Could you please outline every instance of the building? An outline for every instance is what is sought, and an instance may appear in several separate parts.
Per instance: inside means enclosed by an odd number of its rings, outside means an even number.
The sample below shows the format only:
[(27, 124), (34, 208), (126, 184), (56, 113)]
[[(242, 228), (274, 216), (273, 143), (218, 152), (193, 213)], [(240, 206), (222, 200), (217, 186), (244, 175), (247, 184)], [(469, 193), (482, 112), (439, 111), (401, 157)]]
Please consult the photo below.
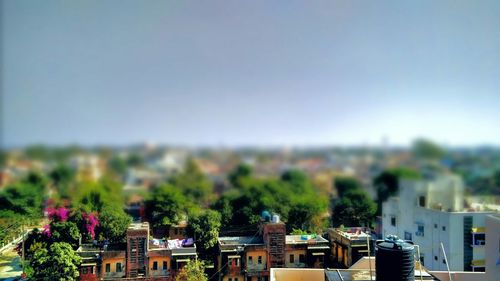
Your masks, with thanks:
[(124, 278), (128, 280), (165, 281), (169, 281), (174, 279), (176, 273), (191, 259), (197, 259), (196, 247), (192, 239), (186, 239), (182, 240), (176, 239), (171, 240), (155, 239), (150, 239), (150, 229), (148, 223), (135, 223), (130, 225), (127, 231), (126, 243), (105, 245), (99, 247), (92, 245), (82, 245), (78, 250), (79, 255), (84, 259), (80, 267), (80, 280), (92, 281), (97, 280), (118, 280)]
[(464, 187), (460, 178), (452, 175), (443, 175), (436, 178), (423, 180), (403, 180), (400, 184), (399, 196), (391, 198), (383, 204), (382, 219), (382, 232), (383, 236), (394, 234), (406, 240), (410, 240), (420, 247), (420, 258), (427, 268), (431, 270), (446, 270), (447, 267), (444, 254), (441, 248), (441, 242), (445, 251), (450, 269), (454, 271), (484, 271), (485, 247), (485, 217), (494, 212), (477, 212), (473, 210), (465, 210), (463, 204), (464, 200), (463, 193)]
[(328, 230), (328, 239), (330, 243), (332, 263), (339, 268), (349, 268), (361, 258), (369, 255), (373, 256), (374, 253), (373, 240), (370, 229), (362, 227), (350, 227), (348, 228), (332, 228)]
[(265, 281), (269, 280), (269, 268), (304, 268), (308, 267), (325, 268), (325, 257), (329, 252), (329, 248), (327, 240), (318, 235), (286, 235), (286, 228), (284, 223), (279, 222), (279, 219), (275, 218), (274, 222), (264, 222), (254, 236), (224, 237), (219, 237), (218, 241), (219, 251), (218, 264), (219, 280), (228, 281)]

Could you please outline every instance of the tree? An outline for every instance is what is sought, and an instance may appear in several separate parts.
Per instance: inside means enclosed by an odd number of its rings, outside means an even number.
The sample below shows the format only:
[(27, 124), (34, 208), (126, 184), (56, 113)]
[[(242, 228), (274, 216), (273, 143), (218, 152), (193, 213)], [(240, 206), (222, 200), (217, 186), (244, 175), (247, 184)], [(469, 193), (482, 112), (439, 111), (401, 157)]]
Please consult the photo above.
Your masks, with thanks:
[(337, 190), (337, 195), (340, 199), (347, 192), (352, 190), (356, 190), (361, 188), (361, 186), (357, 180), (353, 178), (349, 177), (336, 177), (334, 180), (334, 185)]
[(376, 204), (371, 200), (366, 192), (360, 189), (347, 191), (340, 200), (340, 201), (335, 204), (333, 211), (332, 222), (335, 227), (342, 225), (351, 226), (370, 226), (375, 216), (376, 210)]
[(155, 188), (152, 193), (152, 197), (148, 200), (145, 203), (147, 215), (152, 223), (154, 227), (169, 226), (178, 223), (187, 212), (188, 206), (186, 197), (173, 186), (169, 184), (164, 184)]
[(445, 154), (445, 153), (444, 149), (440, 147), (440, 146), (429, 140), (420, 138), (421, 139), (417, 139), (413, 142), (412, 151), (415, 156), (419, 158), (430, 159), (438, 159), (442, 158)]
[(10, 211), (28, 218), (38, 218), (42, 216), (43, 202), (44, 184), (43, 180), (32, 174), (28, 179), (21, 181), (5, 188), (4, 192), (0, 192), (0, 210)]
[(195, 239), (198, 249), (203, 251), (207, 251), (217, 245), (218, 238), (221, 225), (221, 215), (216, 211), (208, 210), (200, 214), (193, 215), (189, 217), (188, 234), (193, 235)]
[(168, 182), (182, 191), (185, 196), (193, 202), (206, 206), (208, 205), (211, 199), (213, 187), (212, 184), (201, 171), (196, 163), (192, 158), (187, 160), (183, 172), (180, 173), (172, 177)]
[(204, 262), (200, 260), (189, 260), (186, 265), (182, 268), (176, 276), (174, 281), (207, 281), (208, 279), (207, 275), (204, 273), (205, 269), (205, 262)]
[(417, 179), (421, 177), (416, 171), (406, 168), (398, 168), (396, 169), (389, 169), (384, 171), (374, 179), (373, 184), (376, 189), (377, 193), (377, 202), (378, 206), (377, 211), (380, 215), (382, 211), (382, 203), (386, 201), (390, 197), (396, 195), (399, 190), (399, 183), (401, 179)]
[(249, 178), (252, 174), (252, 170), (251, 166), (241, 163), (243, 164), (239, 164), (228, 176), (228, 179), (232, 186), (235, 187), (240, 187), (243, 185), (241, 181), (246, 178)]
[(31, 278), (35, 280), (53, 280), (70, 281), (77, 280), (79, 275), (78, 267), (81, 262), (81, 258), (74, 251), (70, 244), (63, 242), (52, 243), (49, 248), (39, 248), (35, 251), (31, 260), (30, 261), (30, 266), (34, 269)]
[(70, 244), (74, 249), (78, 249), (80, 237), (80, 232), (77, 226), (74, 222), (67, 221), (65, 222), (52, 222), (50, 225), (50, 241), (53, 243), (64, 242)]
[(129, 225), (133, 219), (120, 208), (116, 208), (105, 206), (99, 215), (100, 223), (99, 228), (99, 232), (102, 239), (106, 239), (112, 242), (124, 242), (126, 237), (126, 232)]
[(64, 197), (69, 197), (72, 191), (72, 185), (75, 179), (75, 171), (69, 167), (65, 165), (59, 165), (53, 170), (49, 173), (49, 177), (52, 181), (56, 188), (59, 196)]

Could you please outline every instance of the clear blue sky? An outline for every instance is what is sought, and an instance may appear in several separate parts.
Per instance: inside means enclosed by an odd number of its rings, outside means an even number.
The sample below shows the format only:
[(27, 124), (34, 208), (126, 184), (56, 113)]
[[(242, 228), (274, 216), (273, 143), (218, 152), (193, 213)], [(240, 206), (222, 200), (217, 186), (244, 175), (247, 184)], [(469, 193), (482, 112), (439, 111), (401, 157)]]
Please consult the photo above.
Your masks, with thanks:
[(194, 145), (234, 145), (379, 144), (384, 135), (393, 144), (406, 145), (416, 136), (429, 137), (441, 143), (451, 145), (500, 144), (500, 1), (161, 1), (30, 1), (2, 1), (2, 69), (3, 143), (8, 146), (35, 143), (58, 144), (125, 144), (145, 141)]

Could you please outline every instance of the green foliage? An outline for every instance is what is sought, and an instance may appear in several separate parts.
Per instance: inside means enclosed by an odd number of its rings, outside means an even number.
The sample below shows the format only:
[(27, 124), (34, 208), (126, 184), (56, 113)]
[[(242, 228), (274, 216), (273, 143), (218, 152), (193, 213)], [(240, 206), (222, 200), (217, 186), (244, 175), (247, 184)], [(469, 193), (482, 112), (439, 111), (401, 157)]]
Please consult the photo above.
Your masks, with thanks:
[(289, 233), (292, 235), (305, 235), (309, 234), (307, 232), (302, 230), (302, 229), (293, 228), (291, 232)]
[(186, 265), (182, 268), (176, 276), (174, 281), (206, 281), (208, 280), (208, 276), (204, 272), (206, 267), (204, 261), (198, 260), (189, 260)]
[[(27, 178), (19, 182), (9, 186), (0, 192), (0, 214), (17, 214), (26, 218), (38, 218), (42, 216), (44, 193), (45, 185), (46, 181), (40, 176), (36, 174), (30, 174)], [(12, 211), (10, 212), (1, 212), (3, 211)]]
[(114, 208), (109, 206), (105, 206), (99, 215), (99, 219), (100, 223), (98, 230), (102, 239), (106, 239), (112, 242), (124, 242), (126, 237), (126, 232), (129, 225), (133, 219), (120, 208)]
[(170, 225), (177, 224), (182, 219), (183, 215), (186, 215), (189, 208), (189, 205), (185, 196), (173, 186), (169, 184), (164, 184), (157, 187), (153, 190), (151, 198), (145, 201), (147, 215), (152, 223), (154, 227), (168, 226)]
[(309, 231), (315, 231), (323, 226), (322, 216), (327, 210), (327, 199), (318, 195), (308, 177), (299, 171), (293, 170), (283, 173), (280, 179), (267, 178), (259, 179), (250, 176), (246, 169), (242, 168), (237, 168), (233, 175), (232, 181), (238, 184), (238, 188), (227, 192), (213, 205), (214, 209), (220, 212), (222, 216), (222, 224), (225, 229), (232, 225), (245, 225), (254, 224), (260, 221), (260, 214), (265, 210), (279, 214), (285, 222), (286, 221), (290, 231), (294, 228), (300, 228)]
[(56, 188), (58, 195), (63, 198), (69, 198), (72, 193), (74, 192), (73, 185), (75, 178), (75, 171), (69, 167), (61, 164), (55, 168), (49, 173), (49, 177)]
[(341, 225), (354, 226), (370, 226), (376, 214), (376, 204), (371, 200), (366, 192), (360, 189), (356, 189), (354, 190), (350, 190), (345, 192), (339, 202), (336, 203), (333, 210), (332, 222), (334, 227), (337, 227)]
[(200, 214), (191, 215), (189, 218), (188, 230), (188, 234), (194, 237), (198, 248), (198, 250), (205, 251), (205, 252), (217, 245), (217, 241), (219, 233), (221, 226), (221, 215), (216, 211), (208, 210)]
[(376, 187), (377, 195), (378, 212), (380, 215), (381, 211), (382, 203), (386, 201), (390, 197), (396, 195), (399, 189), (399, 183), (401, 179), (416, 179), (420, 178), (419, 173), (411, 169), (405, 168), (399, 168), (395, 169), (390, 169), (384, 171), (374, 179), (373, 184)]
[(114, 181), (110, 179), (104, 178), (97, 182), (84, 182), (79, 184), (78, 189), (72, 200), (75, 207), (84, 209), (87, 212), (100, 212), (104, 206), (110, 205), (117, 208), (123, 208), (124, 200), (120, 183)]
[(73, 249), (70, 244), (62, 242), (52, 243), (49, 248), (40, 248), (36, 249), (30, 262), (30, 265), (33, 270), (31, 278), (35, 280), (51, 280), (70, 281), (77, 280), (79, 275), (78, 267), (81, 262), (81, 258), (76, 253)]
[(213, 188), (212, 184), (201, 171), (196, 163), (192, 158), (187, 160), (183, 172), (178, 174), (174, 176), (169, 180), (170, 184), (179, 188), (188, 199), (197, 204), (207, 206), (211, 198)]
[(50, 233), (51, 231), (50, 241), (53, 243), (64, 242), (70, 245), (75, 249), (77, 249), (79, 244), (80, 235), (80, 231), (75, 223), (70, 221), (64, 222), (52, 222), (50, 225)]
[(375, 204), (368, 195), (361, 187), (360, 183), (355, 178), (347, 177), (342, 177), (340, 178), (336, 178), (335, 183), (340, 199), (334, 203), (332, 220), (333, 226), (337, 227), (341, 225), (356, 226), (370, 226), (374, 218), (377, 209)]
[(243, 185), (242, 180), (246, 179), (244, 178), (249, 178), (252, 174), (252, 169), (249, 165), (245, 164), (240, 164), (228, 175), (228, 179), (232, 186), (237, 188), (242, 186)]
[(127, 161), (121, 157), (114, 157), (109, 160), (108, 165), (113, 172), (119, 175), (124, 175), (127, 169)]
[(359, 183), (356, 179), (349, 177), (336, 177), (334, 181), (334, 186), (336, 187), (337, 191), (337, 195), (339, 198), (343, 197), (346, 192), (354, 190), (360, 189), (361, 187)]
[(431, 141), (426, 139), (416, 139), (413, 144), (412, 149), (413, 154), (417, 157), (427, 159), (438, 159), (442, 158), (445, 154), (446, 153), (444, 149), (438, 145)]

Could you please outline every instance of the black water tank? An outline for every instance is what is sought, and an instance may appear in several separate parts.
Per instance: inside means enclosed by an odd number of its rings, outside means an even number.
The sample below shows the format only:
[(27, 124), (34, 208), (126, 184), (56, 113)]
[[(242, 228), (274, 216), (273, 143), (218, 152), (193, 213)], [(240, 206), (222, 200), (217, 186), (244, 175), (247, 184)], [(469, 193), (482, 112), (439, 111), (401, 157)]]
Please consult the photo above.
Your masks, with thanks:
[(395, 236), (389, 236), (383, 241), (377, 241), (376, 246), (376, 280), (385, 281), (414, 281), (414, 247), (411, 243), (399, 239)]

